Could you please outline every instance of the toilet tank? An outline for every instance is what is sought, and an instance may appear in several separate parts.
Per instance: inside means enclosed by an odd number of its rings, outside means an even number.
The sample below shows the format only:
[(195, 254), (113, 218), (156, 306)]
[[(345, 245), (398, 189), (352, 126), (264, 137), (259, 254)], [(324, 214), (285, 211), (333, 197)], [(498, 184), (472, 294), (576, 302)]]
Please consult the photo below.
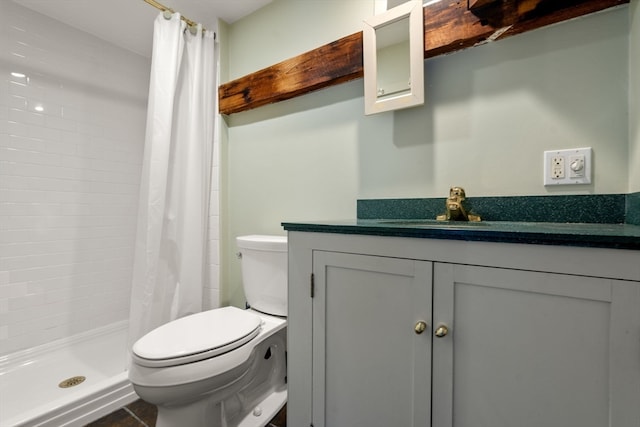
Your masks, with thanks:
[(283, 236), (251, 235), (237, 237), (236, 241), (241, 257), (241, 265), (243, 288), (247, 302), (251, 308), (269, 314), (281, 316), (287, 316), (287, 238)]

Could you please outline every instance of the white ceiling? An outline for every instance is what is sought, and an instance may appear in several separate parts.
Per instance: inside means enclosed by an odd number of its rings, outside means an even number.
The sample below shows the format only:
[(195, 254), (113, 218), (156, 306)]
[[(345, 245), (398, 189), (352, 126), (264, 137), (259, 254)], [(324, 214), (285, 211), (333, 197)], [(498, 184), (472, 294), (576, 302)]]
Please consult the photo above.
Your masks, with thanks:
[[(152, 44), (153, 22), (159, 11), (142, 0), (12, 0), (17, 3), (105, 40), (144, 56), (150, 57)], [(218, 17), (230, 24), (271, 2), (271, 0), (159, 0), (160, 3), (175, 10), (191, 20), (202, 23), (207, 29), (214, 29)]]

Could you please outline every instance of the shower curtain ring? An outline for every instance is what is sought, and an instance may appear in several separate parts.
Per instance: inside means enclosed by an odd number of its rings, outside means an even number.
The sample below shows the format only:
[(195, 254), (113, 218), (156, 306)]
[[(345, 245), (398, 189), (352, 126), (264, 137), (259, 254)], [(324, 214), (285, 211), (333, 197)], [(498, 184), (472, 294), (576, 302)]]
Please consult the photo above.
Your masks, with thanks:
[(163, 13), (163, 17), (167, 20), (171, 19), (173, 12), (169, 10), (165, 10)]

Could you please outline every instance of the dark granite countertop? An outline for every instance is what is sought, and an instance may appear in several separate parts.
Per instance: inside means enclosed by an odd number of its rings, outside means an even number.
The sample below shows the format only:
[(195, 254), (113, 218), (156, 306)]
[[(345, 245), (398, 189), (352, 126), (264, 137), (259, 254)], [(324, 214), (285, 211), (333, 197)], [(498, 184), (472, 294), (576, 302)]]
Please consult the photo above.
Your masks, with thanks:
[(453, 222), (440, 222), (432, 220), (380, 219), (360, 219), (356, 220), (305, 222), (283, 222), (282, 225), (286, 231), (293, 231), (367, 235), (474, 241), (571, 246), (640, 250), (640, 226), (627, 224), (565, 223), (534, 222), (485, 221), (477, 223)]

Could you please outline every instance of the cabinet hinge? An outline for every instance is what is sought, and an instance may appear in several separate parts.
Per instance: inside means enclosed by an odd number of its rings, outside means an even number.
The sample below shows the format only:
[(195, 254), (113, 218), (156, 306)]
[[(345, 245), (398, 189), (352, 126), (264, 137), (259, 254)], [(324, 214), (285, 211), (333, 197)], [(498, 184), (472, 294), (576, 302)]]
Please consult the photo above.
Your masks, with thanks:
[(311, 273), (310, 280), (310, 297), (313, 298), (314, 298), (315, 292), (315, 284), (314, 275), (315, 274)]

